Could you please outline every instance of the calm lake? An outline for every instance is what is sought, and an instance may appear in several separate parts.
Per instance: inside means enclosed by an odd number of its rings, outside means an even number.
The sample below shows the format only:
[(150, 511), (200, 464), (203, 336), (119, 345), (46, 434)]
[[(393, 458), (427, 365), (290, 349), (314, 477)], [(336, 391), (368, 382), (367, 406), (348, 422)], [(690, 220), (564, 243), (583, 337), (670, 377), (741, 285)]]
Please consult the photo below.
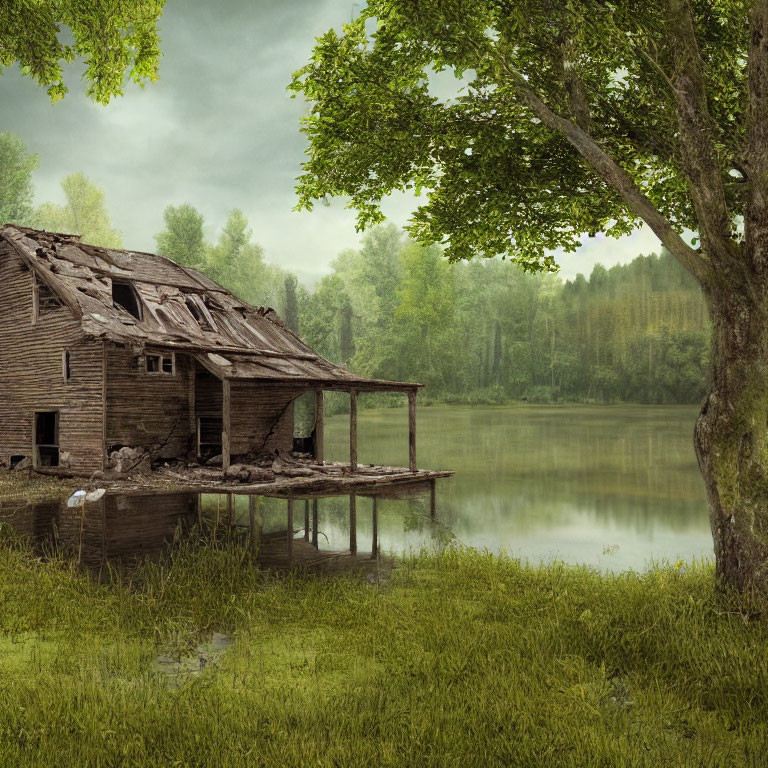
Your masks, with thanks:
[[(522, 405), (509, 407), (419, 407), (417, 418), (417, 454), (419, 467), (456, 470), (454, 479), (438, 481), (438, 517), (459, 541), (471, 547), (504, 552), (533, 562), (559, 560), (593, 565), (605, 569), (641, 569), (655, 561), (713, 557), (703, 488), (692, 445), (692, 431), (698, 408), (690, 406), (555, 406)], [(429, 525), (428, 502), (393, 500), (380, 503), (379, 533), (382, 550), (400, 554), (443, 544), (447, 531)], [(359, 462), (407, 465), (407, 408), (362, 410), (358, 418)], [(348, 535), (344, 500), (322, 500), (320, 517), (321, 547), (344, 548)], [(334, 461), (348, 458), (348, 416), (334, 416), (326, 421), (326, 457)], [(362, 549), (371, 533), (370, 500), (358, 501), (358, 539)]]

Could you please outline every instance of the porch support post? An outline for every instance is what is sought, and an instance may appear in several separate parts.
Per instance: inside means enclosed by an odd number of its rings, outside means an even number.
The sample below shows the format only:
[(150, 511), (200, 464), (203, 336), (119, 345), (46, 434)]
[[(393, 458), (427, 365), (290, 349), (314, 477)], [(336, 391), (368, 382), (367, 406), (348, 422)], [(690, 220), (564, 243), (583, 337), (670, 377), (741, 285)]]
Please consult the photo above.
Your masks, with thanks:
[(312, 545), (317, 549), (319, 548), (318, 543), (318, 519), (319, 515), (318, 510), (319, 503), (317, 498), (312, 500)]
[(350, 390), (350, 428), (349, 432), (350, 446), (350, 470), (354, 473), (357, 469), (357, 390)]
[(305, 500), (304, 513), (304, 540), (309, 542), (310, 534), (309, 528), (310, 526), (310, 520), (309, 507), (310, 503), (308, 499)]
[(293, 559), (293, 499), (288, 497), (287, 502), (287, 550), (288, 568), (292, 567)]
[(231, 424), (231, 405), (230, 380), (224, 379), (222, 383), (222, 392), (223, 396), (222, 407), (222, 466), (225, 471), (229, 468), (231, 459), (230, 446)]
[(315, 427), (315, 460), (318, 464), (322, 464), (324, 460), (324, 414), (323, 391), (318, 389), (315, 393), (314, 425)]
[(412, 472), (417, 470), (416, 460), (416, 389), (408, 391), (409, 425), (409, 468)]
[(356, 518), (356, 494), (350, 494), (349, 499), (349, 510), (350, 532), (350, 553), (354, 555), (357, 553)]
[(372, 545), (371, 558), (376, 559), (378, 555), (378, 497), (373, 495), (372, 500)]

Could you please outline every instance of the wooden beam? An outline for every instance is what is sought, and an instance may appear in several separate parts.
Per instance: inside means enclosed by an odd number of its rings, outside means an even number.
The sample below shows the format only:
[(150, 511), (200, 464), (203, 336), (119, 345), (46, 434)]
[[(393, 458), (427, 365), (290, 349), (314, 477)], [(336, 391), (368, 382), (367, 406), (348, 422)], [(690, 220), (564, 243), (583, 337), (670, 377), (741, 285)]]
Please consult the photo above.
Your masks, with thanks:
[(349, 511), (350, 533), (350, 550), (351, 554), (357, 554), (357, 537), (356, 524), (357, 520), (356, 515), (356, 497), (354, 493), (349, 496)]
[(287, 498), (287, 551), (288, 567), (292, 567), (293, 557), (293, 498)]
[(234, 497), (232, 493), (227, 493), (227, 524), (230, 529), (234, 523)]
[(231, 422), (231, 407), (230, 384), (229, 380), (225, 379), (222, 382), (222, 393), (223, 397), (222, 408), (222, 466), (225, 471), (229, 468), (231, 459), (230, 446)]
[(409, 422), (409, 467), (411, 471), (416, 471), (416, 390), (410, 390), (408, 394)]
[(258, 522), (260, 497), (255, 495), (249, 495), (249, 545), (252, 558), (255, 558), (257, 554), (258, 535)]
[(350, 470), (354, 473), (357, 469), (357, 390), (350, 390), (350, 426), (349, 430), (350, 450)]
[(371, 558), (376, 559), (378, 555), (378, 500), (375, 495), (372, 499), (372, 543)]
[(318, 541), (318, 528), (319, 506), (319, 502), (317, 498), (312, 500), (312, 545), (317, 549), (319, 548)]
[(310, 516), (309, 512), (310, 502), (306, 498), (304, 508), (304, 540), (309, 542), (310, 534)]
[(323, 391), (318, 389), (315, 393), (315, 458), (318, 464), (322, 464), (324, 460), (324, 414)]

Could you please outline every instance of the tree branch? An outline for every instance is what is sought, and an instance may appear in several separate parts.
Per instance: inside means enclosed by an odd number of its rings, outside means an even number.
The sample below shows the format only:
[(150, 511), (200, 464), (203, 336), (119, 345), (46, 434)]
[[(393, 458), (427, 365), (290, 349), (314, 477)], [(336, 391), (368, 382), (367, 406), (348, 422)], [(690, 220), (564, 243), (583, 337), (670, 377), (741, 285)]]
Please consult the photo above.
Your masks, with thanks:
[(568, 98), (571, 113), (576, 124), (588, 134), (590, 131), (590, 108), (585, 89), (577, 71), (577, 66), (573, 41), (569, 38), (561, 44), (563, 80)]
[(768, 0), (754, 0), (750, 16), (750, 33), (747, 70), (748, 90), (749, 95), (747, 112), (746, 139), (744, 158), (746, 173), (740, 170), (750, 181), (750, 193), (745, 212), (745, 236), (748, 252), (752, 254), (754, 265), (764, 271), (768, 269), (768, 224), (766, 214), (768, 172)]
[(551, 129), (559, 133), (573, 146), (605, 183), (618, 192), (631, 212), (646, 222), (662, 243), (701, 283), (707, 282), (710, 274), (708, 261), (698, 252), (686, 244), (669, 222), (643, 193), (624, 169), (592, 138), (579, 126), (555, 113), (528, 84), (524, 77), (500, 56), (502, 65), (509, 76), (519, 97), (538, 118)]
[(703, 247), (713, 261), (729, 260), (740, 255), (737, 247), (731, 236), (732, 220), (726, 201), (724, 180), (711, 129), (712, 122), (709, 110), (705, 82), (689, 0), (670, 0), (668, 22), (670, 45), (675, 71), (672, 77), (680, 137), (680, 145), (684, 169), (689, 180), (689, 187), (697, 217)]

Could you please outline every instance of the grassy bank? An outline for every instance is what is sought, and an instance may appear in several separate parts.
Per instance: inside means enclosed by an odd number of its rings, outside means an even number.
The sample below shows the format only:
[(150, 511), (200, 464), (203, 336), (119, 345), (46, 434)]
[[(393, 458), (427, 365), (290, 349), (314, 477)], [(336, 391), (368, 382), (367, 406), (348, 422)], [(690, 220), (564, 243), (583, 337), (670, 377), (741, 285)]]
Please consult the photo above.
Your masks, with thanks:
[[(526, 568), (512, 561), (458, 551), (406, 561), (385, 586), (353, 579), (274, 578), (250, 568), (247, 553), (233, 545), (206, 550), (183, 544), (170, 561), (141, 568), (128, 584), (99, 584), (60, 563), (41, 562), (23, 547), (0, 546), (0, 766), (246, 766), (763, 766), (768, 736), (768, 625), (717, 597), (709, 566), (661, 569), (642, 575), (603, 576), (573, 567)], [(202, 673), (171, 683), (155, 662), (159, 653), (184, 655), (205, 632), (232, 632), (235, 643)]]

